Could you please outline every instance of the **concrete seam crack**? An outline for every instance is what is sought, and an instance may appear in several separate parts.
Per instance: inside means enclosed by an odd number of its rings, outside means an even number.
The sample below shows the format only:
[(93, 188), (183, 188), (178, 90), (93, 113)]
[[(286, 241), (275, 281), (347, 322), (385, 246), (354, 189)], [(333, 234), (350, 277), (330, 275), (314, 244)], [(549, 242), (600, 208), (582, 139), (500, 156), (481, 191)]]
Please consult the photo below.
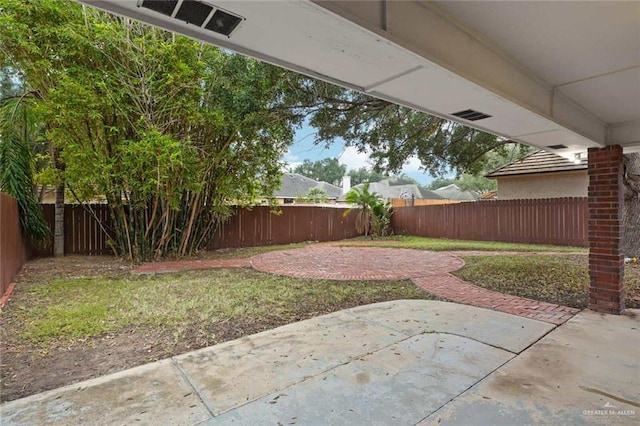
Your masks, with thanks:
[(179, 374), (186, 383), (190, 386), (192, 390), (198, 397), (212, 417), (215, 417), (214, 410), (214, 406), (212, 402), (204, 395), (195, 383), (182, 367), (178, 363), (174, 358), (170, 358), (173, 367), (177, 370)]

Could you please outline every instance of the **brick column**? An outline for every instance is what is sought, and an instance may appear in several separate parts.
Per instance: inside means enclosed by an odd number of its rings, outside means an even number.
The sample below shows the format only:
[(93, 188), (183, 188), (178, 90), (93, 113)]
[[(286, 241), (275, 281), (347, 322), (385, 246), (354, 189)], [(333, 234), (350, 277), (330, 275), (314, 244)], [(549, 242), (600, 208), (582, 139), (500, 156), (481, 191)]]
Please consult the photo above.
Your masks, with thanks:
[(588, 196), (589, 214), (588, 231), (590, 252), (589, 259), (590, 288), (589, 295), (589, 307), (600, 312), (615, 313), (621, 313), (625, 309), (623, 284), (624, 270), (624, 256), (622, 250), (623, 229), (622, 224), (622, 214), (624, 189), (623, 184), (623, 155), (622, 148), (617, 145), (599, 149), (591, 147), (588, 151), (588, 171), (589, 179)]

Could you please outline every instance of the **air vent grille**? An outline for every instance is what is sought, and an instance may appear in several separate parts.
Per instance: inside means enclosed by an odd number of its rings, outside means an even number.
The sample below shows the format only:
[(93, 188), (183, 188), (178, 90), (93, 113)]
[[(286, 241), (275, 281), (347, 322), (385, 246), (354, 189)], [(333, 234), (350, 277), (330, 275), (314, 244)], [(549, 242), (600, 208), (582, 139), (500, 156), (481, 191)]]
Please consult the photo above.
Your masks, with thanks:
[(160, 13), (169, 16), (171, 16), (179, 0), (143, 0), (141, 6)]
[(203, 2), (195, 0), (184, 0), (180, 2), (177, 0), (143, 0), (138, 3), (140, 7), (146, 8), (153, 11), (205, 29), (229, 37), (244, 19), (242, 17)]
[(224, 35), (229, 36), (240, 23), (243, 19), (239, 17), (218, 9), (210, 20), (205, 27), (207, 29)]
[(555, 150), (566, 149), (568, 147), (562, 144), (556, 144), (558, 145), (553, 145), (547, 146), (547, 148)]
[(469, 121), (476, 121), (492, 117), (492, 116), (475, 110), (469, 109), (465, 110), (450, 114)]
[(180, 8), (174, 18), (184, 21), (184, 22), (198, 26), (202, 26), (213, 9), (213, 7), (198, 1), (190, 0), (184, 0)]

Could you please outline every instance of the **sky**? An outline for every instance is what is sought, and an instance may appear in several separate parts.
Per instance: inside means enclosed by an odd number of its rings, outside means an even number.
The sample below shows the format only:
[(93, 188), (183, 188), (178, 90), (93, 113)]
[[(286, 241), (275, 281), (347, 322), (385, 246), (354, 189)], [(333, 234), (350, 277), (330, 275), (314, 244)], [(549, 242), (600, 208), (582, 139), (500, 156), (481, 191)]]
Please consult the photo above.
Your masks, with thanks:
[[(289, 167), (294, 168), (306, 159), (316, 161), (331, 157), (338, 158), (339, 163), (347, 166), (347, 171), (364, 167), (371, 168), (371, 164), (367, 153), (360, 153), (353, 147), (344, 147), (344, 140), (338, 139), (328, 148), (323, 145), (314, 145), (315, 129), (308, 125), (303, 125), (296, 133), (294, 140), (283, 160), (288, 163)], [(419, 170), (420, 162), (417, 158), (410, 158), (403, 169), (403, 173), (415, 179), (422, 184), (426, 185), (434, 179), (429, 173)]]

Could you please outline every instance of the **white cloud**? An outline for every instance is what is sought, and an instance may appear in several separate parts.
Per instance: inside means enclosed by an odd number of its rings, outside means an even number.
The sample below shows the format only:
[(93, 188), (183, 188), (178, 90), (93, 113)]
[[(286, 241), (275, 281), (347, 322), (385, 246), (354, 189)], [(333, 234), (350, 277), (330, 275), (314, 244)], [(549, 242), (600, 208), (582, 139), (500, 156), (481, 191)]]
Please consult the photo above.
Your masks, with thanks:
[(295, 168), (303, 163), (298, 155), (292, 153), (289, 149), (286, 154), (280, 159), (285, 162), (284, 170), (286, 171), (290, 169), (295, 169)]
[(300, 157), (297, 155), (292, 153), (290, 149), (289, 149), (286, 154), (282, 157), (282, 160), (289, 163), (294, 162), (300, 162)]
[[(368, 149), (364, 152), (360, 152), (354, 147), (345, 147), (343, 152), (339, 157), (340, 164), (346, 165), (348, 170), (357, 169), (364, 167), (371, 168), (373, 164), (370, 158), (371, 151)], [(401, 171), (407, 173), (414, 172), (423, 172), (420, 170), (421, 162), (416, 156), (411, 156), (405, 163)]]
[(345, 148), (338, 158), (340, 164), (346, 165), (348, 171), (365, 167), (370, 168), (372, 167), (372, 163), (369, 157), (370, 153), (370, 149), (365, 152), (359, 152), (358, 149), (352, 146), (350, 146)]
[(411, 157), (405, 161), (402, 171), (406, 173), (413, 172), (421, 171), (420, 167), (421, 165), (421, 161), (415, 156)]

